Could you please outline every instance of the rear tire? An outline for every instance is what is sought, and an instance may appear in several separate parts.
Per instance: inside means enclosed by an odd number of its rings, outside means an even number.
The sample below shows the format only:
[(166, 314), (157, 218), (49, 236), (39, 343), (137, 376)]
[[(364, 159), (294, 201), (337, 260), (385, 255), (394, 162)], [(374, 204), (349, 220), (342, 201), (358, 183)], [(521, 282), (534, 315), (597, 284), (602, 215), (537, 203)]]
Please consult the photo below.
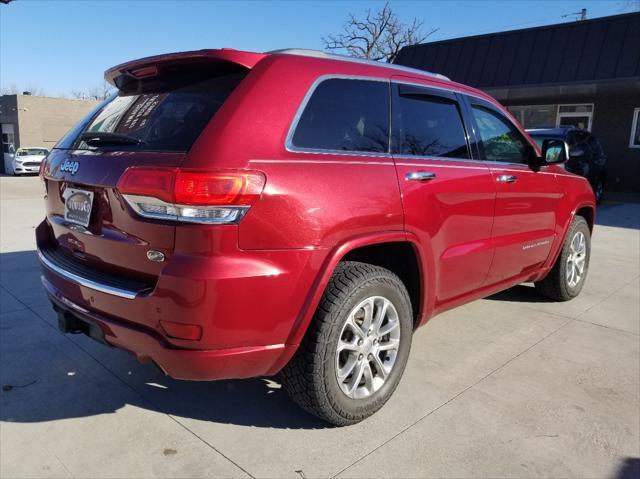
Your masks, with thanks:
[(307, 411), (334, 425), (341, 426), (357, 423), (372, 415), (384, 405), (397, 387), (408, 359), (413, 329), (413, 317), (410, 299), (404, 284), (394, 273), (381, 267), (359, 262), (341, 262), (331, 278), (304, 338), (295, 355), (281, 373), (283, 387), (294, 402)]
[(547, 277), (540, 281), (535, 283), (536, 290), (544, 296), (555, 301), (567, 301), (572, 299), (580, 293), (586, 279), (590, 258), (590, 231), (586, 220), (580, 216), (576, 216), (572, 222), (566, 237), (565, 242), (555, 264)]

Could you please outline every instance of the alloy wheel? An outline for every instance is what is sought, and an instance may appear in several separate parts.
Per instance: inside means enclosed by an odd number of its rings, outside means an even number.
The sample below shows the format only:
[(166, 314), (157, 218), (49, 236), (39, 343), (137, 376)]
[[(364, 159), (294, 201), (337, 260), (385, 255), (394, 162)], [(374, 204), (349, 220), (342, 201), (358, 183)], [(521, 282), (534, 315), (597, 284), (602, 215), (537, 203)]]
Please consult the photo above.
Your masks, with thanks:
[(382, 387), (389, 376), (395, 364), (400, 344), (400, 338), (401, 330), (397, 310), (389, 300), (381, 296), (373, 296), (363, 300), (350, 312), (344, 324), (338, 341), (335, 360), (336, 377), (341, 389), (346, 396), (353, 399), (361, 399), (369, 397)]
[(566, 271), (566, 278), (568, 286), (572, 288), (575, 288), (582, 278), (584, 273), (587, 255), (586, 240), (584, 233), (580, 231), (577, 231), (571, 240), (569, 248), (569, 255), (567, 256)]

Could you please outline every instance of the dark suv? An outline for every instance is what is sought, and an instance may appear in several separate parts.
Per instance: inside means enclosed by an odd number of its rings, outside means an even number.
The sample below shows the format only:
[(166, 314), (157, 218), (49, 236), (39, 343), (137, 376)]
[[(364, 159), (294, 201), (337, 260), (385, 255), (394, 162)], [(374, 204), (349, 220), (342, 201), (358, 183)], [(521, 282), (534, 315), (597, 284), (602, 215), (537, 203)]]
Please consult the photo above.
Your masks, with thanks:
[(562, 140), (546, 140), (541, 151), (500, 104), (486, 94), (438, 75), (391, 65), (299, 50), (253, 53), (224, 49), (172, 54), (138, 60), (108, 70), (105, 77), (119, 91), (70, 131), (51, 152), (41, 170), (46, 189), (46, 216), (36, 232), (44, 285), (57, 311), (62, 331), (82, 332), (106, 344), (132, 352), (140, 361), (153, 363), (173, 378), (199, 380), (280, 375), (285, 389), (299, 405), (330, 422), (341, 425), (359, 422), (380, 408), (396, 388), (408, 358), (413, 331), (440, 312), (524, 282), (535, 282), (539, 291), (551, 299), (565, 301), (578, 295), (587, 276), (595, 199), (587, 181), (562, 169), (568, 146)]
[(552, 129), (530, 129), (526, 130), (534, 141), (540, 146), (545, 139), (561, 139), (569, 144), (569, 158), (565, 163), (566, 170), (587, 178), (593, 189), (598, 204), (603, 197), (606, 178), (606, 170), (607, 158), (600, 143), (595, 136), (588, 131), (571, 127), (563, 127)]

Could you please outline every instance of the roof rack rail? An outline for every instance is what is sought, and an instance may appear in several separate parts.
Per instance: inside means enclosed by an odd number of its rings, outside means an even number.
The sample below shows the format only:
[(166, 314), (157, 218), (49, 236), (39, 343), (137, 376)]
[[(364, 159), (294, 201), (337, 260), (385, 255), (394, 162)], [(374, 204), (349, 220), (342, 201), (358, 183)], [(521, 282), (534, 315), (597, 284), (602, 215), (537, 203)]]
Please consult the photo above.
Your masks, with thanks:
[(392, 63), (385, 63), (372, 60), (325, 52), (319, 50), (296, 48), (291, 48), (268, 51), (264, 53), (269, 54), (282, 54), (303, 56), (310, 57), (330, 59), (336, 60), (382, 67), (404, 72), (429, 76), (440, 79), (449, 81), (451, 79), (441, 74), (394, 64)]

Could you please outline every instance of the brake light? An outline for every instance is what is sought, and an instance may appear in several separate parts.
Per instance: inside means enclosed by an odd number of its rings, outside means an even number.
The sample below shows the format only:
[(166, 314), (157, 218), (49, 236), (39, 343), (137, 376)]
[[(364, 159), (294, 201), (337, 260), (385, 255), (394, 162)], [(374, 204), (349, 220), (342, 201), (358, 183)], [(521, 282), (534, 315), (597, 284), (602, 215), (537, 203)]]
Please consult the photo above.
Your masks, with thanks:
[(261, 194), (265, 183), (265, 178), (262, 173), (242, 170), (226, 171), (193, 171), (174, 168), (141, 168), (136, 167), (127, 169), (119, 181), (117, 187), (131, 207), (143, 217), (199, 223), (212, 223), (216, 224), (237, 223)]
[(128, 168), (118, 182), (117, 188), (121, 193), (153, 197), (169, 203), (174, 203), (173, 191), (175, 179), (176, 169)]

